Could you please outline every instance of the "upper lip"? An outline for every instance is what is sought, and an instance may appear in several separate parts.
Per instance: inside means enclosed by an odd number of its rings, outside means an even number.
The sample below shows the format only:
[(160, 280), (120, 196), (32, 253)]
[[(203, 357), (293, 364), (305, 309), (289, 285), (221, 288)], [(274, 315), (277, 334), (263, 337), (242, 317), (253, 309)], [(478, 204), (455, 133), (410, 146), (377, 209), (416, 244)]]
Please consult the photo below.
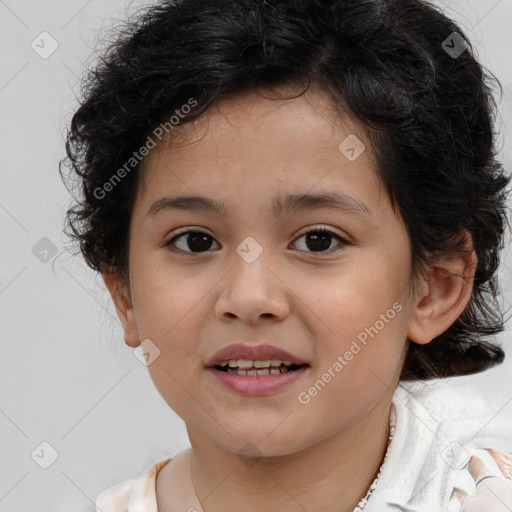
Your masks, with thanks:
[(298, 357), (282, 349), (268, 344), (252, 345), (247, 345), (238, 343), (229, 345), (216, 352), (210, 360), (206, 363), (206, 367), (213, 367), (220, 364), (221, 362), (233, 359), (256, 360), (260, 361), (270, 359), (275, 359), (283, 361), (288, 361), (296, 365), (307, 364)]

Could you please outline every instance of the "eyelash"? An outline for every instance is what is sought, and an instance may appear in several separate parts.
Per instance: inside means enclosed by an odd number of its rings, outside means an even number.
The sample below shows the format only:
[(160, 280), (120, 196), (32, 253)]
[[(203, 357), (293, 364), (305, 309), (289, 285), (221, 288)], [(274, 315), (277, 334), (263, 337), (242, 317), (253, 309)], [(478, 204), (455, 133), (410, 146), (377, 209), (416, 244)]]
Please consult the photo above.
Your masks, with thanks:
[[(333, 248), (323, 251), (303, 251), (313, 254), (330, 254), (342, 249), (344, 245), (349, 245), (348, 241), (333, 231), (324, 227), (315, 227), (301, 234), (296, 240), (297, 240), (311, 233), (324, 233), (332, 235), (340, 240), (339, 244)], [(173, 252), (178, 252), (188, 254), (202, 254), (211, 251), (200, 251), (196, 252), (192, 251), (185, 251), (176, 247), (172, 247), (174, 242), (183, 237), (193, 233), (203, 235), (205, 235), (213, 240), (215, 239), (199, 229), (192, 229), (180, 233), (171, 238), (169, 241), (164, 244), (165, 247), (169, 247)]]

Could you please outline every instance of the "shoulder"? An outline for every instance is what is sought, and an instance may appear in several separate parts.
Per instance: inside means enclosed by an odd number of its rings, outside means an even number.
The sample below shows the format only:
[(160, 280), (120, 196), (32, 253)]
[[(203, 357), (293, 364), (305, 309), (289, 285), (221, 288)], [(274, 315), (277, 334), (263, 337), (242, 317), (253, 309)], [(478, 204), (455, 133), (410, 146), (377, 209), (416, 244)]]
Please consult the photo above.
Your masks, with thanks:
[[(511, 486), (510, 474), (512, 446), (512, 407), (505, 407), (510, 400), (510, 392), (501, 382), (493, 382), (492, 375), (486, 375), (487, 383), (481, 376), (459, 377), (412, 382), (400, 382), (393, 398), (393, 403), (396, 408), (396, 424), (395, 435), (389, 447), (389, 456), (379, 480), (383, 500), (389, 505), (407, 507), (403, 510), (457, 512), (460, 508), (447, 508), (451, 496), (462, 490), (459, 496), (467, 499), (477, 491), (477, 485), (499, 487), (500, 491), (492, 490), (505, 496)], [(491, 467), (495, 472), (485, 478), (481, 478), (482, 473), (487, 475)], [(461, 508), (459, 512), (473, 512), (472, 509)], [(506, 503), (512, 503), (508, 497), (502, 500)]]
[(463, 469), (456, 472), (448, 510), (455, 512), (470, 512), (482, 510), (505, 511), (510, 510), (506, 504), (512, 504), (512, 453), (503, 450), (487, 449), (475, 449), (470, 459)]
[(512, 408), (505, 407), (510, 400), (510, 387), (492, 375), (475, 375), (443, 378), (424, 381), (408, 382), (400, 381), (395, 394), (395, 402), (404, 402), (415, 409), (422, 409), (433, 419), (440, 423), (462, 422), (468, 420), (474, 420), (488, 416), (493, 417), (493, 426), (506, 425), (509, 433), (512, 420)]
[(96, 499), (96, 512), (157, 512), (156, 503), (155, 482), (157, 473), (173, 458), (169, 457), (161, 461), (155, 463), (149, 467), (140, 475), (135, 478), (131, 479), (110, 487), (103, 491)]
[(480, 450), (492, 449), (496, 452), (508, 453), (512, 452), (512, 408), (507, 406), (510, 401), (510, 392), (507, 385), (503, 385), (503, 381), (494, 380), (492, 376), (479, 375), (422, 381), (401, 383), (397, 389), (394, 399), (399, 418), (406, 424), (404, 435), (409, 434), (428, 445), (430, 453), (425, 452), (426, 458), (431, 458), (434, 465), (448, 465), (452, 469), (461, 469), (467, 465), (474, 454), (485, 456)]

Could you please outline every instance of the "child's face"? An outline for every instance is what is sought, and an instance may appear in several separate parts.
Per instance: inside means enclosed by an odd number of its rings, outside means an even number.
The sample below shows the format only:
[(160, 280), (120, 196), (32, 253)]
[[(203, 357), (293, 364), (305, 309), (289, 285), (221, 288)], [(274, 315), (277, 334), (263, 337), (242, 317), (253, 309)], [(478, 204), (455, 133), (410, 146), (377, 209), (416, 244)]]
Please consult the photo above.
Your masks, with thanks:
[[(221, 103), (221, 115), (211, 110), (193, 125), (184, 125), (188, 145), (171, 148), (160, 145), (149, 154), (133, 212), (130, 234), (130, 274), (133, 309), (131, 341), (150, 339), (161, 352), (148, 368), (161, 395), (194, 432), (234, 452), (249, 442), (264, 456), (297, 452), (346, 428), (369, 413), (374, 406), (389, 400), (398, 380), (407, 345), (406, 339), (416, 299), (410, 291), (411, 247), (405, 227), (393, 211), (383, 187), (374, 171), (369, 148), (352, 162), (337, 147), (352, 133), (365, 140), (357, 124), (337, 121), (324, 97), (310, 91), (306, 96), (284, 101), (272, 101), (250, 94)], [(269, 344), (288, 351), (310, 366), (288, 385), (268, 395), (248, 396), (229, 389), (204, 366), (217, 351), (235, 342), (251, 345)], [(351, 197), (345, 208), (313, 207), (274, 215), (272, 202), (294, 194), (335, 194)], [(155, 215), (147, 214), (152, 205), (165, 196), (200, 196), (229, 205), (227, 216), (204, 210), (161, 210)], [(208, 234), (206, 240), (183, 236), (175, 241), (175, 251), (164, 243), (188, 229)], [(319, 239), (302, 235), (320, 226), (335, 234)], [(257, 258), (250, 263), (240, 248)]]

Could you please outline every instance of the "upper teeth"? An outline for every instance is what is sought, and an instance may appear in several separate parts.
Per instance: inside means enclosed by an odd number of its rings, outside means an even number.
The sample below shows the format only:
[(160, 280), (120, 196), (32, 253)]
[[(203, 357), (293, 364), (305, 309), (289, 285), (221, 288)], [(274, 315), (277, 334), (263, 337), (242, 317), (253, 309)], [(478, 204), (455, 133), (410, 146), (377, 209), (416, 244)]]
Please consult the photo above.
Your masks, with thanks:
[(283, 363), (286, 367), (293, 364), (289, 361), (283, 361), (275, 359), (259, 360), (254, 360), (235, 359), (231, 359), (226, 361), (222, 361), (219, 366), (224, 366), (228, 365), (232, 368), (236, 367), (241, 368), (250, 368), (254, 367), (259, 368), (267, 368), (271, 366), (279, 366)]

